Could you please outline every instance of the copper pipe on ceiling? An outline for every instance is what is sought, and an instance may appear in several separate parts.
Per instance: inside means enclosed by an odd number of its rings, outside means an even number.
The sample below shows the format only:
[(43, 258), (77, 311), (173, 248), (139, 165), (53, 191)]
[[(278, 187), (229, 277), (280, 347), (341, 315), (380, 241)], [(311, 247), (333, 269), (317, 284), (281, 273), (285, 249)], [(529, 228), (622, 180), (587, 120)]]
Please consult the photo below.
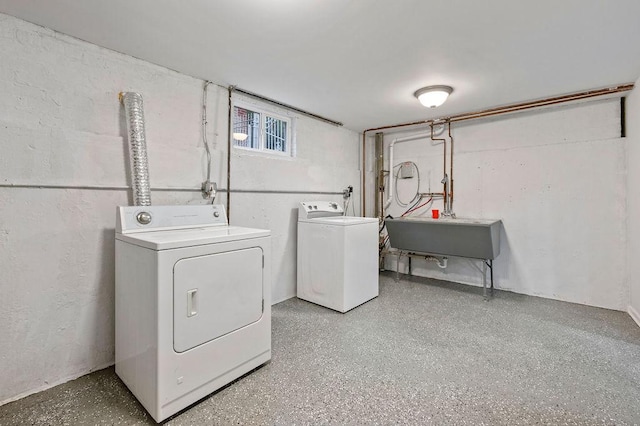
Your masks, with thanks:
[(366, 133), (374, 131), (378, 131), (385, 130), (447, 122), (456, 122), (482, 118), (517, 112), (574, 101), (615, 94), (629, 91), (634, 88), (633, 82), (611, 87), (580, 92), (554, 97), (493, 108), (433, 119), (428, 119), (417, 121), (377, 127), (364, 130), (362, 134), (362, 151), (363, 155), (362, 170), (362, 216), (365, 216), (365, 187), (366, 183), (365, 170)]
[(434, 121), (446, 120), (453, 122), (463, 121), (516, 112), (574, 101), (609, 95), (632, 90), (634, 87), (634, 83), (629, 83), (618, 86), (576, 93), (538, 100), (534, 101), (526, 102), (469, 113), (465, 113), (436, 120)]

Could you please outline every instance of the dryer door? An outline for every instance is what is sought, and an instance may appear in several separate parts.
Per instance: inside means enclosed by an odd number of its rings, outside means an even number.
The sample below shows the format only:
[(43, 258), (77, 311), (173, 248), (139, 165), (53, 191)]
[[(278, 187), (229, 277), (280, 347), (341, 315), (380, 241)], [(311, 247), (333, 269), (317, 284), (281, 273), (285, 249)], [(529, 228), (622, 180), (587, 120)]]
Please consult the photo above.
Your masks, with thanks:
[(225, 252), (179, 260), (174, 266), (174, 351), (183, 352), (212, 340), (257, 321), (261, 318), (263, 310), (263, 253), (260, 247)]

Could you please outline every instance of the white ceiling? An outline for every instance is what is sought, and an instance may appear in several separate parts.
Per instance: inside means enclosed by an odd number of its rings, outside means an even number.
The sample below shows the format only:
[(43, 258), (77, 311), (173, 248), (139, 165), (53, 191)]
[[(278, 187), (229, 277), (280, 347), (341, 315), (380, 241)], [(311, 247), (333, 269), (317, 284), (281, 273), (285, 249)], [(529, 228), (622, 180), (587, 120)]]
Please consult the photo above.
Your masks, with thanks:
[[(636, 81), (640, 74), (640, 0), (314, 0), (0, 0), (0, 11), (169, 68), (223, 85), (233, 85), (342, 122), (350, 129), (357, 130), (448, 115), (556, 95)], [(447, 103), (435, 110), (424, 109), (412, 95), (420, 87), (435, 84), (450, 84), (455, 90)]]

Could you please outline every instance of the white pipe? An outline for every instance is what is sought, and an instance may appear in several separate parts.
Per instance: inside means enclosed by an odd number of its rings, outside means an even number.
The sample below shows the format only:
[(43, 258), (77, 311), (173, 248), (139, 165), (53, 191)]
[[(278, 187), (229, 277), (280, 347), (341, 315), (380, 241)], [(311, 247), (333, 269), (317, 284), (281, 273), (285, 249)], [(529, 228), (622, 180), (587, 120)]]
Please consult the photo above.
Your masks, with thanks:
[(442, 257), (441, 259), (435, 256), (427, 256), (426, 255), (425, 260), (429, 260), (433, 261), (437, 264), (439, 268), (443, 269), (447, 269), (448, 257)]
[(417, 134), (401, 138), (397, 138), (393, 140), (390, 144), (389, 149), (389, 181), (388, 185), (389, 191), (389, 196), (387, 200), (384, 205), (385, 210), (390, 206), (393, 199), (394, 180), (395, 178), (394, 172), (393, 155), (393, 151), (395, 143), (399, 143), (411, 141), (425, 137), (430, 137), (431, 133), (425, 133), (423, 134)]
[[(448, 264), (448, 257), (444, 256), (442, 258), (432, 255), (420, 255), (416, 253), (406, 252), (407, 257), (409, 258), (411, 257), (424, 258), (425, 261), (432, 261), (436, 263), (440, 269), (446, 269)], [(398, 266), (402, 255), (402, 250), (394, 253), (390, 252), (386, 252), (392, 254), (396, 254), (397, 258)]]
[(437, 265), (442, 269), (446, 269), (447, 267), (448, 258), (447, 257), (443, 257), (442, 260), (442, 264), (441, 261), (436, 258)]

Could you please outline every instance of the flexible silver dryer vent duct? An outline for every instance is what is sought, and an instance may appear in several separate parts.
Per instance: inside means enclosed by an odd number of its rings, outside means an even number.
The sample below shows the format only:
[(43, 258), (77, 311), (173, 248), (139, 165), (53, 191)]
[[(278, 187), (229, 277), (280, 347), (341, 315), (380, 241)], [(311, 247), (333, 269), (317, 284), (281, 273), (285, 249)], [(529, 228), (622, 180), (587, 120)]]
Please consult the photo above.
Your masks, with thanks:
[(131, 173), (134, 205), (141, 206), (150, 206), (151, 202), (147, 152), (144, 121), (143, 102), (142, 96), (139, 93), (131, 92), (120, 93), (120, 99), (125, 109), (125, 115), (127, 122), (127, 130), (129, 141), (129, 146)]

